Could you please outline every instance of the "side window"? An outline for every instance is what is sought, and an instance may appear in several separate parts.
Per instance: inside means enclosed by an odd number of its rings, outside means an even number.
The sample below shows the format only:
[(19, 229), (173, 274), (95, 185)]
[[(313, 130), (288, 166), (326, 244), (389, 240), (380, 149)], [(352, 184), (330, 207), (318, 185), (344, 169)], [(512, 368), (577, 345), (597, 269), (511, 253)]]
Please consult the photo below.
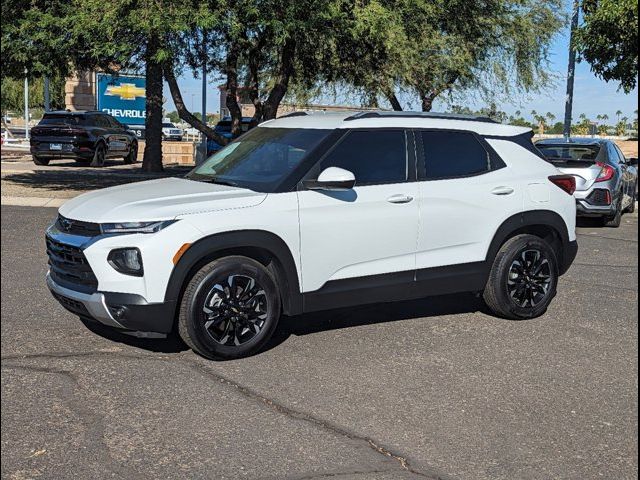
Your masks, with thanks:
[(475, 136), (469, 132), (437, 131), (423, 131), (417, 133), (421, 141), (426, 179), (430, 180), (470, 176), (479, 174), (490, 170), (490, 161), (489, 154)]
[(353, 130), (331, 151), (323, 159), (320, 165), (322, 169), (334, 166), (348, 170), (354, 174), (357, 186), (391, 183), (398, 183), (407, 181), (408, 175), (408, 167), (406, 141), (406, 133), (401, 130)]
[(627, 161), (625, 156), (618, 146), (618, 145), (614, 143), (613, 146), (615, 150), (617, 153), (620, 163), (626, 163), (626, 161)]

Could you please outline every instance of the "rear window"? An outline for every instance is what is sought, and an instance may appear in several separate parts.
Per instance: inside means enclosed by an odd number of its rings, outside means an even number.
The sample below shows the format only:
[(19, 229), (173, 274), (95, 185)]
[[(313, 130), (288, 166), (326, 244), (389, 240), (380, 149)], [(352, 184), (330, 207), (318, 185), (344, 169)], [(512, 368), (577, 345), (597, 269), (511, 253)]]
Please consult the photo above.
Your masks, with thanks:
[(553, 162), (555, 160), (562, 162), (571, 161), (595, 161), (600, 150), (600, 145), (550, 145), (536, 144), (537, 147), (547, 159)]
[(51, 125), (55, 124), (70, 125), (87, 125), (87, 121), (85, 115), (58, 114), (45, 114), (39, 123), (41, 125)]
[(163, 123), (163, 128), (171, 128), (173, 129), (178, 128), (172, 123)]

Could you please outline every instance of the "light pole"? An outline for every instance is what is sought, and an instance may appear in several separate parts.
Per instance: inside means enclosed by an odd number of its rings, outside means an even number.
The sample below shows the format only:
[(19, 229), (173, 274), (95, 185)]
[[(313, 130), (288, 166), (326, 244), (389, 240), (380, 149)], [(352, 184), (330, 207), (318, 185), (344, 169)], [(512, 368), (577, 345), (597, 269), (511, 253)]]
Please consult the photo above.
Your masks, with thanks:
[(564, 124), (563, 133), (564, 137), (568, 142), (571, 132), (572, 112), (575, 72), (576, 52), (574, 46), (574, 42), (575, 32), (578, 26), (579, 18), (580, 4), (580, 0), (574, 0), (573, 7), (573, 13), (571, 25), (569, 48), (569, 59), (567, 79), (566, 98)]
[(49, 77), (45, 75), (44, 80), (44, 108), (45, 112), (49, 112), (50, 110), (50, 86)]
[(28, 71), (25, 66), (24, 72), (25, 76), (24, 83), (24, 107), (25, 129), (25, 139), (29, 140), (29, 113), (28, 90), (28, 76), (27, 78)]

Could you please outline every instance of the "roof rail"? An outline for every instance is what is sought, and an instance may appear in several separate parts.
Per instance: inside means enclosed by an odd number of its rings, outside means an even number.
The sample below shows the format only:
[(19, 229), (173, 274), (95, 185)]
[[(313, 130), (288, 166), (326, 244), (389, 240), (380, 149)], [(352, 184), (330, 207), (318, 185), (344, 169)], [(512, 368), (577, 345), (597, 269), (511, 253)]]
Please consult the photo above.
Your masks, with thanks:
[(288, 113), (277, 118), (286, 118), (302, 116), (306, 116), (309, 114), (305, 111), (293, 111), (295, 112)]
[(345, 119), (345, 121), (349, 121), (372, 118), (421, 118), (471, 121), (487, 123), (500, 123), (488, 117), (484, 116), (468, 115), (451, 113), (431, 112), (390, 111), (382, 111), (364, 112), (358, 112), (351, 116)]

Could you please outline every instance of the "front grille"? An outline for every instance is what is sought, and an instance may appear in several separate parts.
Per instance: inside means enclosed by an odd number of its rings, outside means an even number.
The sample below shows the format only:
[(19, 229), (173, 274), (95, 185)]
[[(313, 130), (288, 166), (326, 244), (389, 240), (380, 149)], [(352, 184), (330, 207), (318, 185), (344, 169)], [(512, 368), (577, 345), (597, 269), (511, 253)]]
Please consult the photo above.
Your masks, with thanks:
[(56, 223), (56, 227), (62, 232), (74, 235), (93, 237), (101, 234), (100, 224), (96, 223), (86, 222), (77, 220), (69, 219), (59, 214)]
[(590, 204), (596, 206), (607, 206), (611, 204), (611, 195), (609, 191), (605, 189), (595, 189), (585, 200)]
[(63, 307), (69, 311), (80, 316), (89, 317), (90, 313), (82, 302), (69, 298), (54, 292), (52, 292), (54, 296)]
[(97, 280), (85, 256), (80, 248), (58, 242), (47, 236), (46, 241), (49, 260), (50, 272), (52, 279), (58, 283), (84, 286), (92, 289), (96, 289), (98, 284)]

